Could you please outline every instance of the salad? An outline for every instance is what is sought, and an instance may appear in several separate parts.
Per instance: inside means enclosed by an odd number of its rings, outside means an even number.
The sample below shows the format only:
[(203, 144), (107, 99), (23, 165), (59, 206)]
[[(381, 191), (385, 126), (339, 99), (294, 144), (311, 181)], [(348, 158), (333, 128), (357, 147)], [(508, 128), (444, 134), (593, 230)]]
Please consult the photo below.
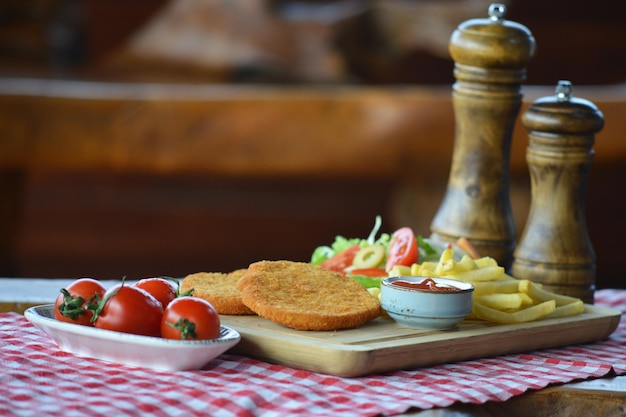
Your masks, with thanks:
[(431, 240), (415, 234), (410, 227), (401, 227), (391, 234), (387, 233), (379, 233), (382, 225), (381, 217), (377, 216), (372, 230), (367, 238), (348, 238), (338, 235), (330, 246), (320, 246), (315, 249), (311, 258), (311, 263), (321, 266), (330, 270), (341, 272), (354, 279), (367, 288), (379, 287), (382, 279), (393, 272), (394, 267), (409, 267), (414, 264), (426, 261), (437, 261), (443, 251), (451, 245), (431, 241)]

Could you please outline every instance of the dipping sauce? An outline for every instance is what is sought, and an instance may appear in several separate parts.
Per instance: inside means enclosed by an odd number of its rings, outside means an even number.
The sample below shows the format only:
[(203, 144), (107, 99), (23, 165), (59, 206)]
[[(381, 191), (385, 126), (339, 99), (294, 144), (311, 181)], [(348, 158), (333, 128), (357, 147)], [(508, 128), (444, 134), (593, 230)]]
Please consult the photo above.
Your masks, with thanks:
[(401, 280), (396, 280), (391, 283), (392, 286), (397, 286), (406, 288), (423, 290), (434, 291), (458, 291), (459, 288), (442, 284), (437, 283), (431, 278), (426, 278), (420, 282), (416, 282)]

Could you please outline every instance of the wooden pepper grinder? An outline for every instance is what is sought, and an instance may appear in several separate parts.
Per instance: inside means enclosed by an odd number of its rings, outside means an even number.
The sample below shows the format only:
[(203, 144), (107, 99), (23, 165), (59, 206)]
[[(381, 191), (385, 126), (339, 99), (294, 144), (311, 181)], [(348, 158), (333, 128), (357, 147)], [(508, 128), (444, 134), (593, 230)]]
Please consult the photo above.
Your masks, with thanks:
[(522, 103), (521, 84), (526, 79), (526, 67), (535, 52), (535, 41), (530, 31), (523, 25), (503, 19), (507, 9), (502, 4), (492, 4), (489, 9), (489, 19), (471, 19), (463, 23), (453, 32), (449, 45), (451, 55), (455, 62), (454, 74), (456, 81), (453, 86), (453, 107), (455, 114), (455, 140), (447, 189), (440, 207), (431, 224), (431, 239), (443, 242), (453, 242), (460, 237), (466, 237), (483, 256), (491, 256), (506, 268), (510, 267), (517, 237), (510, 204), (509, 183), (510, 146), (514, 124)]
[(527, 150), (527, 157), (531, 179), (531, 206), (526, 226), (514, 255), (511, 275), (521, 279), (529, 279), (543, 284), (552, 291), (580, 298), (592, 304), (595, 287), (595, 254), (587, 231), (584, 199), (588, 175), (592, 165), (594, 137), (604, 126), (604, 117), (595, 105), (589, 101), (571, 96), (571, 82), (559, 80), (555, 96), (540, 98), (522, 114), (522, 123), (528, 131), (529, 143)]

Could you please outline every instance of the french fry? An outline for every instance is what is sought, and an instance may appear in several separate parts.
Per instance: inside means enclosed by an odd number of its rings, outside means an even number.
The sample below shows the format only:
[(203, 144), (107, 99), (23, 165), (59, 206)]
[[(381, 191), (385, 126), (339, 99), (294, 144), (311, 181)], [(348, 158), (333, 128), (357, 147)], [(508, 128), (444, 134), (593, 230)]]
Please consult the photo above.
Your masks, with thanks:
[(469, 282), (479, 282), (494, 281), (500, 278), (504, 275), (504, 268), (500, 266), (489, 266), (469, 271), (465, 271), (457, 274), (446, 274), (445, 277), (459, 280)]
[(533, 306), (514, 311), (502, 311), (485, 306), (475, 302), (473, 305), (473, 314), (480, 319), (499, 323), (510, 324), (534, 321), (547, 316), (556, 310), (556, 304), (554, 300), (549, 300)]
[(585, 307), (583, 301), (577, 298), (553, 293), (543, 288), (540, 284), (525, 280), (517, 279), (507, 274), (504, 268), (498, 265), (495, 259), (487, 256), (475, 259), (465, 254), (458, 262), (454, 257), (453, 249), (445, 249), (442, 253), (438, 262), (432, 262), (426, 261), (421, 264), (414, 264), (410, 267), (394, 267), (389, 274), (394, 276), (415, 275), (448, 278), (468, 282), (474, 286), (473, 301), (473, 311), (468, 315), (468, 319), (485, 320), (498, 323), (522, 323), (547, 318), (555, 318), (571, 316), (584, 312)]
[(554, 311), (544, 318), (560, 318), (580, 314), (584, 312), (584, 302), (578, 298), (577, 300), (571, 303), (563, 305), (556, 307)]
[(442, 276), (446, 275), (455, 274), (456, 266), (456, 262), (454, 258), (454, 253), (452, 249), (445, 249), (442, 253), (439, 262), (436, 267), (434, 273), (437, 276)]
[(518, 293), (522, 300), (522, 305), (528, 306), (531, 305), (536, 304), (536, 301), (529, 296), (525, 293), (520, 293), (522, 292)]
[(497, 261), (493, 258), (489, 257), (484, 257), (474, 260), (474, 261), (478, 268), (483, 268), (493, 266), (498, 266), (498, 265)]
[(490, 308), (501, 310), (511, 310), (518, 309), (523, 305), (523, 300), (520, 293), (501, 294), (502, 293), (491, 293), (493, 294), (475, 295), (474, 298), (474, 302)]
[(457, 268), (461, 271), (466, 271), (475, 270), (479, 268), (471, 257), (467, 255), (463, 255), (463, 256), (459, 262), (457, 262)]
[(374, 287), (370, 287), (372, 288), (367, 288), (367, 290), (370, 294), (371, 295), (379, 301), (380, 301), (381, 297), (381, 295), (380, 297), (381, 292), (380, 288)]
[(437, 262), (424, 262), (421, 264), (416, 264), (412, 265), (411, 270), (411, 275), (424, 276), (434, 276), (435, 270), (438, 264)]
[(473, 282), (474, 290), (474, 295), (477, 296), (481, 295), (498, 293), (501, 294), (508, 294), (515, 293), (519, 292), (519, 280), (511, 279), (507, 280), (499, 280), (483, 282)]
[(557, 306), (562, 306), (579, 301), (579, 299), (574, 297), (553, 293), (546, 290), (542, 288), (537, 284), (531, 281), (527, 280), (520, 280), (520, 292), (524, 292), (534, 299), (544, 301), (551, 300), (555, 300)]
[(388, 276), (403, 276), (412, 275), (412, 267), (401, 265), (394, 265), (390, 271), (388, 271)]

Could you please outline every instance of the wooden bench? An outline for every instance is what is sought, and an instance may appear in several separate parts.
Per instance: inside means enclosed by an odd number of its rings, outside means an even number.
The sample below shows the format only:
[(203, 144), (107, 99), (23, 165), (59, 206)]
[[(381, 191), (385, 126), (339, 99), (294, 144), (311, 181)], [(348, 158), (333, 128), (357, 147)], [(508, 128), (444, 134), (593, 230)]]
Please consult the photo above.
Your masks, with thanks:
[[(302, 233), (284, 234), (278, 221), (273, 221), (270, 229), (260, 229), (259, 234), (275, 233), (275, 238), (264, 239), (244, 224), (247, 231), (215, 228), (215, 235), (207, 237), (207, 264), (224, 269), (261, 256), (280, 255), (303, 258), (318, 244), (324, 244), (336, 234), (367, 233), (373, 223), (373, 214), (384, 214), (388, 230), (399, 225), (408, 225), (425, 235), (445, 189), (454, 137), (454, 121), (450, 87), (294, 87), (115, 83), (3, 78), (0, 82), (0, 128), (3, 136), (0, 151), (1, 186), (3, 191), (0, 244), (2, 274), (19, 273), (19, 264), (29, 260), (15, 261), (24, 230), (25, 196), (31, 178), (63, 173), (74, 179), (91, 175), (138, 175), (163, 178), (177, 177), (202, 178), (229, 186), (236, 182), (251, 182), (246, 191), (259, 186), (269, 194), (265, 209), (289, 217), (285, 204), (296, 189), (306, 205), (318, 200), (321, 208), (309, 208), (298, 224)], [(625, 131), (626, 87), (575, 87), (574, 95), (594, 101), (605, 114), (606, 126), (597, 138), (596, 158), (589, 188), (589, 228), (598, 254), (600, 271), (608, 277), (617, 273), (611, 257), (624, 250), (624, 244), (607, 240), (625, 231), (624, 222), (613, 216), (622, 211), (615, 198), (626, 156)], [(528, 210), (528, 176), (525, 159), (526, 132), (517, 122), (511, 152), (511, 194), (519, 234)], [(277, 249), (271, 253), (247, 247), (235, 258), (228, 256), (242, 239)], [(525, 106), (540, 96), (553, 95), (553, 87), (525, 87)], [(243, 219), (259, 207), (244, 209), (251, 202), (235, 198), (224, 203), (238, 204), (238, 212)], [(49, 249), (63, 245), (60, 237), (48, 236)], [(217, 244), (208, 243), (227, 234), (238, 236)], [(230, 263), (219, 264), (219, 258), (228, 258)], [(331, 183), (334, 192), (324, 194)], [(281, 227), (293, 229), (295, 222)], [(302, 198), (310, 187), (309, 199)], [(346, 228), (336, 229), (342, 220)]]

